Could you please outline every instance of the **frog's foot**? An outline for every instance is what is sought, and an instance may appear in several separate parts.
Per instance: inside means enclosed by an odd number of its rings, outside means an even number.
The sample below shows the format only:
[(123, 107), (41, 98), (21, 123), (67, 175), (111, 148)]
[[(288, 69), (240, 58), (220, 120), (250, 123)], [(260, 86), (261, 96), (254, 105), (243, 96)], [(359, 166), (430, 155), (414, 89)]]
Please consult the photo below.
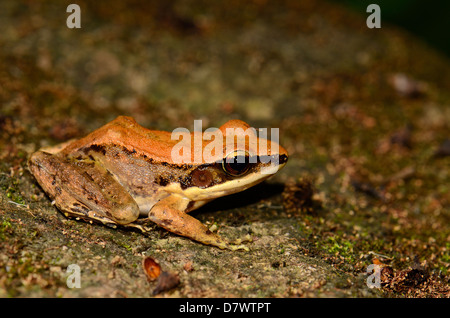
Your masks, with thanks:
[(144, 234), (146, 234), (154, 230), (155, 230), (156, 226), (149, 218), (140, 218), (135, 221), (131, 223), (121, 226), (125, 228), (130, 228), (134, 229), (139, 230)]
[(252, 242), (252, 238), (248, 233), (244, 238), (235, 240), (229, 243), (229, 245), (232, 247), (229, 249), (235, 250), (240, 249), (244, 250), (249, 251), (249, 248), (241, 243), (246, 242)]
[(250, 235), (246, 235), (244, 238), (240, 239), (235, 239), (237, 240), (227, 242), (222, 239), (223, 243), (225, 243), (220, 245), (222, 246), (218, 246), (219, 248), (224, 249), (228, 249), (233, 251), (238, 250), (242, 250), (249, 251), (249, 248), (245, 245), (241, 243), (248, 242), (252, 242), (252, 239)]
[(172, 195), (160, 201), (153, 207), (149, 213), (149, 219), (169, 231), (176, 234), (190, 238), (201, 243), (218, 247), (222, 249), (237, 250), (250, 250), (244, 245), (230, 243), (211, 231), (199, 221), (193, 217), (183, 212), (185, 208), (186, 204), (180, 196), (176, 195)]
[(228, 249), (234, 251), (239, 250), (243, 250), (248, 252), (249, 250), (250, 249), (246, 246), (241, 244), (239, 245), (235, 245), (231, 243), (228, 243), (226, 247), (222, 248), (224, 249)]

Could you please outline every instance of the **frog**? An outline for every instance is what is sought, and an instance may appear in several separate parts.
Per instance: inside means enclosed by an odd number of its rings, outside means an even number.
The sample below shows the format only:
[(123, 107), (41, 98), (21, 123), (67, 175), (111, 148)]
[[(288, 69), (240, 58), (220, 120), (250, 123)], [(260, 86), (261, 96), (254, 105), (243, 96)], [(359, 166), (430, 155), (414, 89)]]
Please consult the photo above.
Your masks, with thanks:
[[(250, 125), (238, 119), (231, 119), (215, 130), (224, 140), (230, 130), (241, 132), (229, 139), (236, 141), (244, 138), (246, 142), (226, 142), (209, 156), (201, 156), (200, 160), (185, 161), (175, 160), (173, 150), (180, 142), (168, 131), (152, 130), (139, 125), (132, 117), (121, 116), (79, 139), (70, 140), (57, 145), (42, 148), (31, 154), (28, 160), (28, 167), (40, 186), (60, 211), (68, 218), (107, 225), (114, 228), (121, 227), (137, 229), (145, 233), (154, 229), (154, 224), (174, 234), (208, 245), (231, 250), (248, 250), (247, 246), (238, 241), (228, 241), (188, 213), (215, 199), (245, 190), (256, 185), (273, 175), (285, 165), (288, 159), (288, 152), (275, 141), (259, 137), (249, 139), (248, 130)], [(203, 136), (201, 131), (185, 133), (184, 137), (191, 140)], [(201, 139), (200, 147), (205, 150), (210, 141)]]

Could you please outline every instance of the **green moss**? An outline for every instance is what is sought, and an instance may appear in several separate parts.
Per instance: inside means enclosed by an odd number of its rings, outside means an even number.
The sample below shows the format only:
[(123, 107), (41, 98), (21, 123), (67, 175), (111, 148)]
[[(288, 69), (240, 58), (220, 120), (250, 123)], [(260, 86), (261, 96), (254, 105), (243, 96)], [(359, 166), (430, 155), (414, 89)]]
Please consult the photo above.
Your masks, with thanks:
[(347, 261), (352, 262), (354, 261), (353, 254), (354, 247), (353, 243), (347, 240), (341, 238), (337, 236), (328, 237), (326, 241), (320, 241), (316, 242), (316, 247), (323, 250), (332, 255), (338, 256), (338, 255), (346, 259)]
[(8, 236), (11, 236), (13, 233), (13, 226), (9, 218), (5, 218), (0, 224), (0, 240), (2, 241), (6, 241)]
[(26, 203), (21, 193), (20, 192), (20, 186), (21, 186), (19, 178), (11, 178), (7, 180), (9, 181), (3, 181), (1, 186), (2, 190), (6, 192), (6, 197), (10, 199), (14, 202), (22, 205)]

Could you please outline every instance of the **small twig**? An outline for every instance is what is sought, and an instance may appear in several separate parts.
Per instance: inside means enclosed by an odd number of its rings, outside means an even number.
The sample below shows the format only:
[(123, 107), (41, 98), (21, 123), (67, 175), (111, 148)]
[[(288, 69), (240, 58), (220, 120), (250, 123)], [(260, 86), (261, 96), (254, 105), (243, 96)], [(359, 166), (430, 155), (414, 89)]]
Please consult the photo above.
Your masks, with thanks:
[(371, 251), (369, 251), (369, 255), (370, 254), (377, 256), (382, 257), (386, 259), (392, 260), (394, 258), (392, 257), (391, 257), (381, 254)]
[(9, 200), (7, 202), (11, 204), (13, 204), (17, 206), (22, 208), (26, 208), (29, 214), (30, 213), (34, 218), (36, 217), (31, 211), (29, 207), (29, 205), (27, 205), (19, 203)]
[(10, 200), (9, 200), (6, 202), (13, 204), (18, 205), (16, 206), (20, 206), (26, 208), (27, 208), (27, 205), (18, 203)]

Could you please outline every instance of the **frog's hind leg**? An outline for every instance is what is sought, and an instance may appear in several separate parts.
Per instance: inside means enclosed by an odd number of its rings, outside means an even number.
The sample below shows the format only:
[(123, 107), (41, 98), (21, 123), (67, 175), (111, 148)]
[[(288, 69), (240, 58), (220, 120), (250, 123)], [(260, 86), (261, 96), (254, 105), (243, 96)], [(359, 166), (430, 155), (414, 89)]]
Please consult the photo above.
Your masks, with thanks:
[(90, 221), (94, 220), (106, 224), (127, 224), (132, 222), (138, 218), (139, 214), (139, 209), (136, 202), (114, 178), (109, 172), (94, 161), (81, 158), (75, 159), (66, 159), (61, 157), (56, 154), (52, 154), (42, 151), (38, 151), (32, 155), (28, 163), (30, 170), (36, 178), (38, 182), (55, 204), (66, 216), (71, 216)]

